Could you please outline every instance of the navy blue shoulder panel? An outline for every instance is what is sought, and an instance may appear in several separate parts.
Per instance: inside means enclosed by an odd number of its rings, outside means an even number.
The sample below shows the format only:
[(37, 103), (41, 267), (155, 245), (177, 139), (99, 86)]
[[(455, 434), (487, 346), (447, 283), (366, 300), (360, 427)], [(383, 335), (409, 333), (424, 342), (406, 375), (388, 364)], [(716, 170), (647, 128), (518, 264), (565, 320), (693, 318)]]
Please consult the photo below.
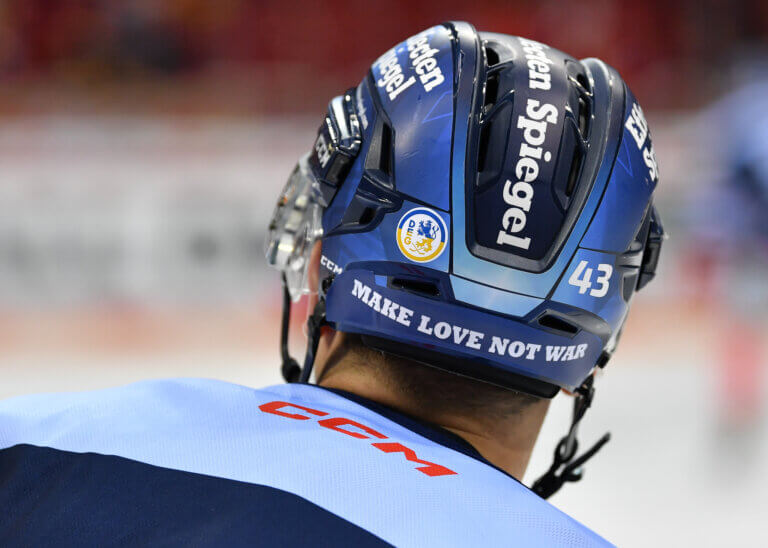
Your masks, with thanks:
[(311, 546), (391, 546), (380, 538), (303, 498), (276, 488), (159, 467), (116, 456), (72, 452), (29, 445), (17, 445), (0, 451), (0, 545), (7, 547), (20, 546), (94, 546), (117, 545), (145, 546), (152, 545), (203, 546), (307, 546), (309, 538)]

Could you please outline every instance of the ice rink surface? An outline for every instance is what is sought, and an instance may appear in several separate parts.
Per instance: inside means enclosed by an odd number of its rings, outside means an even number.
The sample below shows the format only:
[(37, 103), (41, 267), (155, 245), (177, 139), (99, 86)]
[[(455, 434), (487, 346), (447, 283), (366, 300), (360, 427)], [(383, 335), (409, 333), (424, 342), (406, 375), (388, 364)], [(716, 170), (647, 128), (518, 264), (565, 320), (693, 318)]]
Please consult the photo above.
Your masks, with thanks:
[[(585, 447), (607, 430), (612, 431), (612, 440), (587, 466), (584, 481), (566, 486), (551, 502), (619, 546), (755, 546), (763, 536), (763, 522), (768, 513), (768, 428), (765, 421), (742, 433), (729, 432), (718, 426), (710, 377), (701, 374), (701, 364), (666, 363), (642, 364), (615, 362), (598, 381), (595, 403), (583, 422), (580, 439)], [(150, 378), (182, 376), (212, 377), (255, 387), (279, 383), (277, 356), (215, 355), (190, 358), (135, 357), (122, 359), (69, 361), (3, 358), (0, 364), (3, 380), (0, 384), (0, 398), (31, 392), (95, 389)], [(527, 485), (549, 466), (553, 446), (566, 430), (570, 412), (570, 400), (562, 394), (554, 400), (524, 481)]]

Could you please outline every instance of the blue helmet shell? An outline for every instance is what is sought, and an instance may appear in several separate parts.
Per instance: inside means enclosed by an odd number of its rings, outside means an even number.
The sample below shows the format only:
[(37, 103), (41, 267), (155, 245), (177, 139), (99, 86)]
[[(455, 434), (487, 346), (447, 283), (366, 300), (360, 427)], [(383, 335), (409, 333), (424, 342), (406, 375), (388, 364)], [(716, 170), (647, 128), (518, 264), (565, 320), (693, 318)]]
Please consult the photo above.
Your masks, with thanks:
[(662, 231), (651, 200), (659, 176), (647, 125), (637, 101), (616, 71), (597, 59), (578, 60), (540, 43), (501, 34), (477, 33), (468, 23), (448, 23), (431, 28), (395, 46), (374, 63), (364, 80), (346, 96), (359, 121), (360, 143), (344, 177), (326, 188), (322, 244), (321, 279), (325, 280), (326, 321), (337, 330), (361, 334), (366, 344), (450, 371), (541, 396), (551, 396), (561, 387), (573, 390), (613, 351), (635, 290), (653, 276)]

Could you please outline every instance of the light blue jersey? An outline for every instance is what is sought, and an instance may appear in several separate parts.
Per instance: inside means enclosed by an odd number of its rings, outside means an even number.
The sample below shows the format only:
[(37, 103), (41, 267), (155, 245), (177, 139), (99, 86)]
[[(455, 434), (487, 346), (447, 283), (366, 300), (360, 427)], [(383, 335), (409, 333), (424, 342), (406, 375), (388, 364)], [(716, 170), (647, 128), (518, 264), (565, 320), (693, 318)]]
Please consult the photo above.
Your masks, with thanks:
[(469, 445), (448, 432), (424, 424), (368, 401), (310, 385), (288, 384), (258, 390), (212, 380), (180, 379), (144, 382), (95, 392), (24, 396), (0, 402), (0, 507), (11, 509), (0, 516), (0, 545), (132, 544), (163, 543), (210, 545), (279, 545), (512, 546), (607, 546), (607, 542), (531, 492), (528, 488), (482, 459)]

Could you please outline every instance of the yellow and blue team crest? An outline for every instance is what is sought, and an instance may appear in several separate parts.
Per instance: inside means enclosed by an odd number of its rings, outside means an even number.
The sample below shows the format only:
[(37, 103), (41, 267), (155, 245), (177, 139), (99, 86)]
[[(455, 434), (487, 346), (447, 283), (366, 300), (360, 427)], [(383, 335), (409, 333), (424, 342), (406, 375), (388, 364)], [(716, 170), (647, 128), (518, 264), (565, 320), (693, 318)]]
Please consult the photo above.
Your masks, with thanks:
[(423, 206), (409, 210), (400, 220), (397, 229), (397, 241), (400, 251), (409, 259), (416, 262), (429, 262), (440, 256), (446, 246), (447, 236), (447, 230), (444, 220), (434, 211)]

